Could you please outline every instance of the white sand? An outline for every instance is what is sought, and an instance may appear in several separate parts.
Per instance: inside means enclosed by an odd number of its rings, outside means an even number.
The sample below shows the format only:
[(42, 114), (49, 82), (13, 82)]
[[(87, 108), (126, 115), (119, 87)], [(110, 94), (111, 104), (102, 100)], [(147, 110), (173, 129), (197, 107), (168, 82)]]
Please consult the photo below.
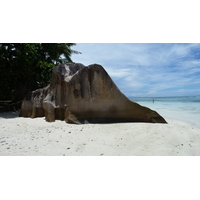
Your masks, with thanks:
[(47, 155), (52, 156), (105, 156), (152, 156), (156, 155), (163, 156), (170, 156), (174, 155), (183, 156), (200, 155), (200, 129), (189, 124), (179, 121), (167, 119), (168, 124), (135, 123), (98, 124), (88, 124), (80, 125), (68, 124), (63, 121), (56, 120), (56, 122), (50, 123), (46, 122), (43, 118), (36, 118), (34, 119), (17, 117), (17, 113), (0, 113), (0, 156), (19, 156), (23, 155), (30, 156), (43, 156)]

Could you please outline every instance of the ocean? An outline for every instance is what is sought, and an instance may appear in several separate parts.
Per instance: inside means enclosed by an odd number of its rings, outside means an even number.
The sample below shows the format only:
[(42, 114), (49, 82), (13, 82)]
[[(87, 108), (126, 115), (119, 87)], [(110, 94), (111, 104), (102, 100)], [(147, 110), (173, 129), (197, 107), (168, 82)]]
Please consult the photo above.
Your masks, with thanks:
[(197, 127), (200, 128), (200, 96), (191, 96), (189, 97), (161, 97), (133, 98), (129, 98), (130, 100), (135, 102), (141, 105), (149, 108), (156, 111), (157, 112), (167, 120), (168, 119), (173, 119), (186, 122), (191, 124), (192, 125)]

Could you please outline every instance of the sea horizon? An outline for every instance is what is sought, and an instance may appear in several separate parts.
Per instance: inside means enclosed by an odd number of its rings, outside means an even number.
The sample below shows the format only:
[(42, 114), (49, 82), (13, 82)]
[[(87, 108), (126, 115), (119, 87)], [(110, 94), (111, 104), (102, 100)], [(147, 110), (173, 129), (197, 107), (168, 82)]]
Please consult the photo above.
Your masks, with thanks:
[(173, 119), (189, 123), (195, 126), (200, 127), (200, 96), (198, 95), (196, 96), (186, 96), (166, 97), (130, 97), (129, 99), (134, 102), (139, 104), (142, 106), (144, 106), (156, 111), (157, 112), (162, 116), (167, 119)]
[(200, 95), (192, 95), (190, 96), (149, 96), (151, 97), (143, 96), (126, 96), (130, 99), (131, 98), (182, 98), (186, 97), (184, 98), (191, 97), (200, 97)]

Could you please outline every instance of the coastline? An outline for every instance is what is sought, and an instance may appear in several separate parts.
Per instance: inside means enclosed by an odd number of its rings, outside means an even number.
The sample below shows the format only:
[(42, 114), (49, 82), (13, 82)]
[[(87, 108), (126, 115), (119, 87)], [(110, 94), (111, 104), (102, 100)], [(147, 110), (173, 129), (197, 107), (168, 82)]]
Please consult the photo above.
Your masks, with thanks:
[(200, 156), (200, 129), (194, 125), (180, 121), (168, 118), (166, 118), (168, 124), (138, 123), (124, 123), (102, 124), (84, 124), (82, 125), (68, 124), (63, 121), (56, 120), (55, 122), (49, 123), (44, 120), (44, 117), (35, 119), (18, 117), (17, 113), (10, 112), (6, 113), (0, 113), (0, 128), (1, 132), (0, 137), (0, 156), (81, 156)]

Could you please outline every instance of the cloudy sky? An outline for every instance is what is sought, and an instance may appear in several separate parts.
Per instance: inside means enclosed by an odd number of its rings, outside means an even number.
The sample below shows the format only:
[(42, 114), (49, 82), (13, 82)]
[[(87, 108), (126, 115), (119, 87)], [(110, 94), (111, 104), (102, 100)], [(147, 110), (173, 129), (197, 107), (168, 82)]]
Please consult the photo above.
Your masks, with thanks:
[(94, 63), (102, 65), (111, 77), (120, 90), (126, 95), (130, 97), (152, 97), (175, 96), (183, 96), (200, 95), (200, 44), (184, 44), (180, 43), (176, 44), (164, 43), (76, 43), (78, 44), (72, 48), (81, 52), (83, 54), (72, 55), (72, 60), (77, 63), (81, 63), (87, 66)]

